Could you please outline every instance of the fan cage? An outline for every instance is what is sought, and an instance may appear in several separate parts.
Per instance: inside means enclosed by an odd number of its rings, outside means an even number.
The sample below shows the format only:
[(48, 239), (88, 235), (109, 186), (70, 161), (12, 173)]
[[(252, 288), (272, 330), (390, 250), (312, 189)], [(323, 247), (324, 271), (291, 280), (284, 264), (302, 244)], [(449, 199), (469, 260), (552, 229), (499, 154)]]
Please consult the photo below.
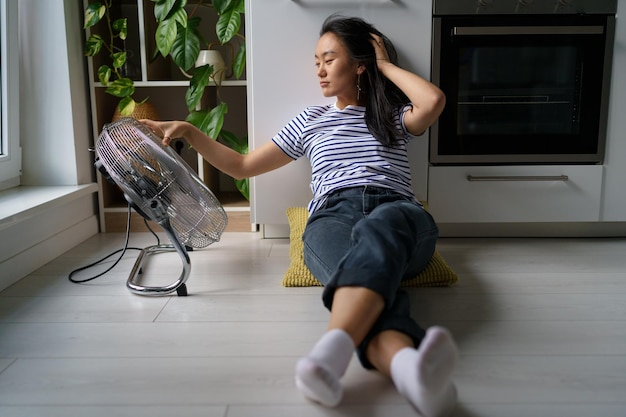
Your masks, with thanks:
[(171, 147), (163, 147), (159, 138), (143, 124), (132, 118), (123, 118), (104, 126), (96, 145), (96, 152), (104, 167), (113, 180), (136, 206), (137, 211), (145, 217), (158, 223), (168, 220), (175, 234), (184, 245), (194, 248), (203, 248), (219, 240), (227, 224), (227, 216), (220, 202), (183, 159)]

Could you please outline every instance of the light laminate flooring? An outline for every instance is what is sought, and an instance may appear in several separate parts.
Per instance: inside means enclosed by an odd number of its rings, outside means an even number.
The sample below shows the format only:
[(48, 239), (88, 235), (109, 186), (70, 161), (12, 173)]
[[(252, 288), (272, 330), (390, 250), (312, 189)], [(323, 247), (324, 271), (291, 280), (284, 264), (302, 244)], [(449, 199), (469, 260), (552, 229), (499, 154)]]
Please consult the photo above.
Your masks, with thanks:
[[(280, 280), (289, 263), (287, 239), (261, 239), (258, 233), (225, 233), (220, 242), (191, 254), (192, 272), (188, 282), (189, 296), (148, 297), (131, 294), (124, 286), (137, 252), (129, 252), (113, 271), (91, 282), (79, 285), (68, 282), (67, 273), (124, 246), (124, 234), (110, 233), (95, 236), (0, 293), (0, 416), (91, 417), (107, 416), (246, 417), (320, 417), (324, 416), (397, 417), (417, 415), (384, 377), (361, 368), (355, 357), (344, 379), (345, 401), (336, 409), (326, 409), (303, 400), (292, 383), (295, 361), (306, 353), (325, 329), (328, 315), (320, 303), (321, 288), (281, 288)], [(460, 395), (456, 417), (626, 417), (626, 239), (446, 239), (439, 240), (438, 250), (461, 277), (453, 288), (411, 289), (414, 316), (423, 326), (443, 325), (451, 330), (460, 345), (461, 359), (454, 376)], [(153, 255), (143, 274), (155, 286), (174, 281), (182, 267), (176, 254)], [(140, 248), (156, 242), (149, 233), (133, 233), (129, 245)]]

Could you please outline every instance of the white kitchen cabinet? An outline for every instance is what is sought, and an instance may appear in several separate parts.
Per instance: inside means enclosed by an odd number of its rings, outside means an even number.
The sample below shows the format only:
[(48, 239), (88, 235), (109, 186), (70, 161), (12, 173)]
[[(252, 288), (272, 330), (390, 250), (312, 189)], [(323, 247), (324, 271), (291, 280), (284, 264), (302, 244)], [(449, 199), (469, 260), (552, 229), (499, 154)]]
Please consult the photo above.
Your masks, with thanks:
[[(609, 116), (607, 134), (607, 144), (605, 160), (605, 171), (603, 205), (601, 215), (601, 220), (607, 222), (617, 222), (626, 221), (626, 117), (624, 117), (626, 106), (626, 73), (624, 69), (626, 65), (626, 20), (618, 18), (616, 22), (615, 45), (614, 49), (611, 86), (611, 93), (609, 107)], [(618, 16), (626, 17), (626, 2), (618, 1)]]
[(484, 223), (559, 222), (595, 222), (599, 221), (602, 192), (603, 166), (599, 165), (585, 166), (481, 166), (461, 167), (443, 166), (431, 167), (429, 171), (429, 209), (438, 223)]
[[(433, 166), (429, 168), (428, 204), (438, 223), (448, 225), (446, 232), (473, 235), (489, 234), (495, 229), (491, 226), (503, 223), (516, 223), (511, 229), (517, 233), (524, 227), (543, 233), (544, 229), (533, 227), (539, 224), (541, 228), (563, 231), (560, 225), (575, 224), (582, 225), (578, 228), (574, 226), (570, 235), (618, 235), (625, 228), (626, 214), (626, 120), (623, 113), (626, 106), (626, 72), (622, 71), (626, 64), (626, 21), (618, 17), (626, 12), (626, 3), (619, 1), (616, 21), (605, 157), (602, 165), (584, 166), (485, 166), (481, 167)], [(467, 181), (467, 175), (482, 176), (553, 176), (568, 175), (568, 181)]]

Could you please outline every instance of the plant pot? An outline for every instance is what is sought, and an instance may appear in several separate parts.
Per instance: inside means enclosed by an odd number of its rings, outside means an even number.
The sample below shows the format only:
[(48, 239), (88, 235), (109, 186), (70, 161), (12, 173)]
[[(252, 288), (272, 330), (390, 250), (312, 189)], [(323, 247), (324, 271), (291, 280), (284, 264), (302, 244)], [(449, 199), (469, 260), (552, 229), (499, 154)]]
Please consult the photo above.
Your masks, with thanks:
[[(195, 66), (197, 68), (206, 65), (213, 65), (213, 73), (212, 77), (216, 83), (221, 83), (225, 78), (226, 67), (225, 62), (222, 55), (219, 51), (215, 50), (201, 50), (196, 61)], [(187, 77), (192, 79), (192, 75), (188, 74), (188, 73), (181, 69), (181, 72)]]
[[(143, 103), (139, 103), (136, 105), (134, 111), (127, 117), (132, 117), (138, 120), (145, 119), (156, 120), (160, 120), (158, 113), (155, 106), (149, 102), (145, 102)], [(120, 113), (119, 109), (116, 105), (115, 111), (112, 118), (112, 121), (115, 121), (123, 117)]]

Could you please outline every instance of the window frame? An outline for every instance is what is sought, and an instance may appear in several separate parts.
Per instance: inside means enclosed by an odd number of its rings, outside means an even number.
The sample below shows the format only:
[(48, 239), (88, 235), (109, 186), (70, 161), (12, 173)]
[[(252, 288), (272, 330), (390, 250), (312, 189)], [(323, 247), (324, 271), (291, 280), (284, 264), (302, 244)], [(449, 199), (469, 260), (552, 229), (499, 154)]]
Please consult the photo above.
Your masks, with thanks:
[(18, 2), (10, 0), (0, 0), (0, 93), (1, 97), (0, 106), (0, 190), (20, 185), (20, 181), (22, 158), (20, 142), (19, 95), (20, 84), (19, 79), (19, 47)]

